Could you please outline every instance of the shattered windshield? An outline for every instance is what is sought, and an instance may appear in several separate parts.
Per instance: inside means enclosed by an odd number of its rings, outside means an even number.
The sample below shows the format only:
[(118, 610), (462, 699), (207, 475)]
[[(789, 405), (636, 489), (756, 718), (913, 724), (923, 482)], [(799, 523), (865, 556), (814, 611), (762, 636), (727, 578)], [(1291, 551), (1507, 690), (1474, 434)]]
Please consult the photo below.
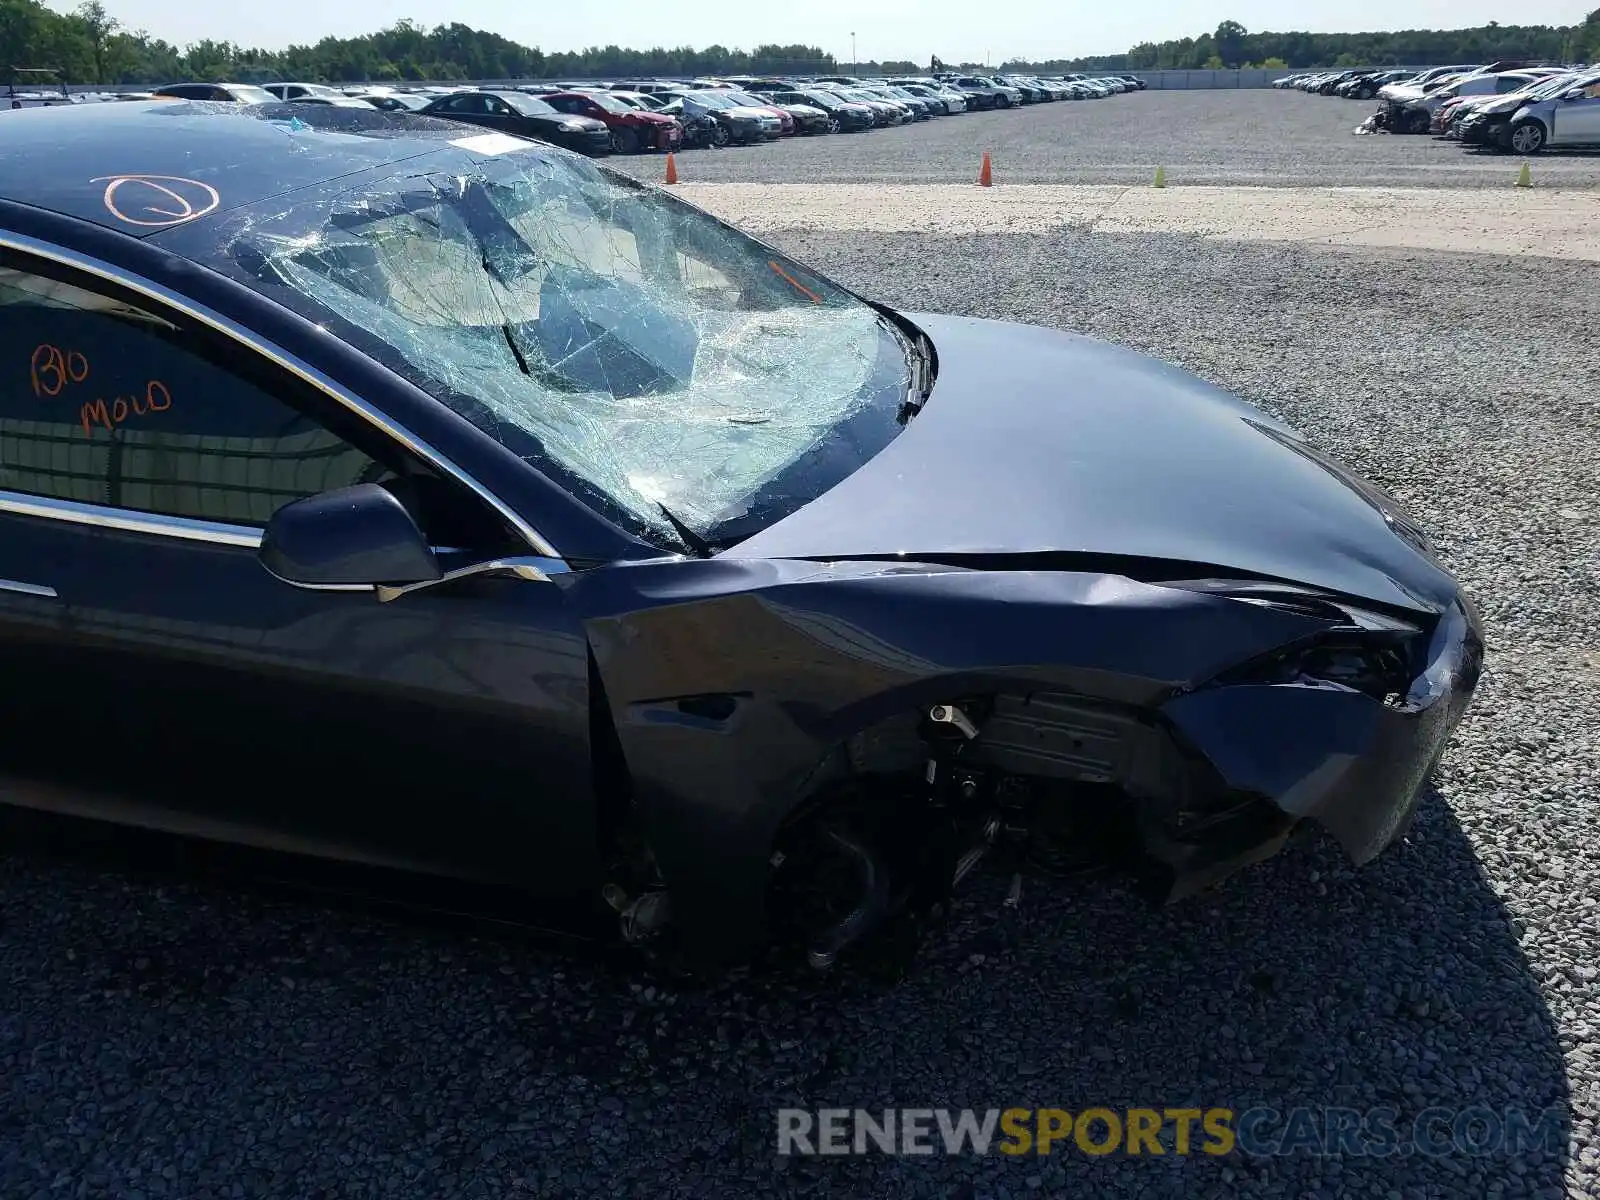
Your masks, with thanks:
[(1589, 74), (1574, 72), (1543, 81), (1541, 85), (1531, 90), (1531, 99), (1547, 99), (1577, 87), (1585, 87), (1600, 81), (1600, 74)]
[(471, 172), (401, 175), (248, 225), (232, 256), (291, 304), (393, 367), (618, 523), (658, 542), (730, 544), (804, 504), (861, 466), (898, 433), (915, 366), (903, 334), (854, 296), (686, 204), (558, 151), (531, 150), (470, 163)]
[(607, 111), (615, 113), (626, 113), (633, 110), (630, 106), (611, 94), (598, 92), (587, 92), (586, 96), (590, 101)]
[(259, 87), (248, 85), (229, 85), (228, 92), (237, 102), (247, 104), (264, 104), (277, 103), (279, 98)]
[(521, 93), (502, 93), (501, 98), (520, 114), (525, 116), (540, 115), (554, 115), (557, 110), (546, 101)]
[(1541, 99), (1557, 94), (1578, 81), (1579, 77), (1575, 74), (1564, 74), (1536, 81), (1519, 90), (1518, 95), (1533, 99)]

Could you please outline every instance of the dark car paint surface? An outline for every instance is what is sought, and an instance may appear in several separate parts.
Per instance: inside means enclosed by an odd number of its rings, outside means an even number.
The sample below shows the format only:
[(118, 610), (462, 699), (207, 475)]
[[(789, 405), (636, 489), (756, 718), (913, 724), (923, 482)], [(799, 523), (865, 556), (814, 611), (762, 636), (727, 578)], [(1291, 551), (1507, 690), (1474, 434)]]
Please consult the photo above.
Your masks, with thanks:
[[(377, 601), (371, 590), (307, 591), (266, 572), (251, 531), (199, 529), (92, 504), (58, 507), (30, 501), (14, 470), (0, 499), (0, 582), (0, 633), (12, 680), (0, 728), (1, 800), (506, 884), (598, 916), (619, 795), (636, 814), (690, 943), (713, 954), (742, 952), (762, 933), (770, 848), (821, 763), (860, 732), (965, 695), (1029, 696), (1084, 713), (1116, 771), (1191, 770), (1266, 807), (1274, 819), (1254, 840), (1197, 842), (1162, 826), (1148, 835), (1182, 892), (1271, 849), (1291, 819), (1318, 819), (1362, 862), (1398, 836), (1476, 681), (1481, 642), (1475, 611), (1390, 503), (1259, 412), (1169, 366), (1067, 334), (949, 317), (914, 317), (938, 359), (932, 390), (888, 447), (833, 489), (719, 555), (695, 558), (624, 533), (428, 394), (258, 289), (200, 265), (230, 233), (294, 204), (286, 193), (341, 197), (399, 173), (467, 176), (488, 151), (443, 121), (340, 109), (133, 102), (98, 112), (14, 113), (0, 170), (0, 247), (5, 264), (125, 295), (171, 322), (181, 336), (375, 457), (449, 467), (452, 495), (498, 507), (511, 552), (539, 569)], [(1252, 666), (1349, 627), (1352, 619), (1415, 629), (1409, 680), (1391, 697), (1283, 678)], [(27, 388), (27, 354), (50, 334), (96, 355), (98, 313), (83, 312), (61, 327), (0, 331)], [(137, 357), (85, 367), (113, 389), (142, 379)], [(206, 435), (203, 417), (176, 403), (177, 431)], [(203, 374), (169, 381), (180, 399), (206, 392)]]
[(912, 315), (939, 348), (941, 366), (936, 394), (901, 436), (858, 472), (805, 508), (727, 552), (739, 558), (879, 557), (903, 554), (910, 559), (1019, 554), (1183, 560), (1246, 575), (1298, 581), (1381, 604), (1437, 612), (1453, 598), (1457, 587), (1443, 570), (1396, 537), (1383, 512), (1332, 472), (1309, 467), (1295, 437), (1265, 415), (1179, 369), (1091, 339), (1027, 326), (942, 316)]

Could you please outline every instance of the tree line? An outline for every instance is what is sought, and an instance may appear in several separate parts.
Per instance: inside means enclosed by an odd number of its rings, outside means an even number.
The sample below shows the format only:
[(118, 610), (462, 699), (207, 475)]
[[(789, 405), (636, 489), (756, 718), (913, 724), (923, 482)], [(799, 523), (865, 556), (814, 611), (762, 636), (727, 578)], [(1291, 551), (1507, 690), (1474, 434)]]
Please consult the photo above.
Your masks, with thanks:
[(1411, 65), (1421, 66), (1523, 59), (1586, 63), (1600, 57), (1600, 12), (1597, 8), (1582, 24), (1571, 26), (1504, 26), (1494, 21), (1482, 27), (1451, 30), (1410, 30), (1366, 33), (1250, 32), (1236, 21), (1223, 21), (1213, 33), (1158, 43), (1142, 42), (1123, 55), (1084, 60), (1103, 70), (1210, 69), (1253, 67), (1288, 68)]
[[(428, 28), (410, 20), (358, 38), (326, 38), (273, 51), (205, 39), (182, 48), (144, 31), (127, 29), (97, 0), (88, 0), (69, 13), (58, 13), (36, 0), (0, 0), (0, 66), (55, 68), (71, 83), (111, 85), (155, 84), (183, 80), (262, 82), (278, 79), (333, 82), (715, 76), (737, 74), (800, 75), (910, 73), (947, 65), (967, 70), (986, 69), (977, 63), (946, 64), (933, 57), (927, 67), (909, 60), (844, 63), (814, 45), (760, 45), (749, 51), (717, 45), (639, 50), (610, 45), (573, 52), (547, 52), (456, 22)], [(1600, 57), (1600, 9), (1576, 26), (1510, 26), (1352, 34), (1252, 33), (1231, 20), (1198, 37), (1138, 45), (1121, 55), (1004, 63), (995, 69), (1042, 72), (1271, 67), (1422, 65), (1528, 58), (1591, 61)]]

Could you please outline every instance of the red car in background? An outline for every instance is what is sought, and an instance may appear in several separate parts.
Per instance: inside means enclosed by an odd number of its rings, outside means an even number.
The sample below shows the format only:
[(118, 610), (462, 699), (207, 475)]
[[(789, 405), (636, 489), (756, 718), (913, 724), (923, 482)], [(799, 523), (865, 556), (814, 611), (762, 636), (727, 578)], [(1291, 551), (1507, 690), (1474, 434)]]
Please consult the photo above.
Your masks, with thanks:
[(759, 109), (778, 118), (781, 126), (780, 135), (784, 137), (793, 136), (796, 132), (796, 124), (793, 115), (784, 109), (773, 105), (770, 98), (764, 98), (739, 89), (723, 88), (738, 104)]
[(569, 91), (541, 95), (541, 99), (563, 113), (601, 120), (611, 132), (612, 148), (616, 153), (635, 153), (646, 150), (674, 151), (680, 147), (683, 133), (682, 125), (671, 117), (641, 110), (623, 102), (606, 92)]

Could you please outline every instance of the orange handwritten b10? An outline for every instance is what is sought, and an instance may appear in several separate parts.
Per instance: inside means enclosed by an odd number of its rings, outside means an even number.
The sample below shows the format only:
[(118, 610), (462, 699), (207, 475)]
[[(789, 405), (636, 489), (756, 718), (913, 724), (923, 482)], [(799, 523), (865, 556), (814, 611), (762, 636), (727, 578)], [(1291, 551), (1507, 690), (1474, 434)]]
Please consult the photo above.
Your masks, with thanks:
[(143, 396), (119, 396), (109, 402), (99, 399), (82, 404), (80, 411), (81, 424), (86, 435), (92, 434), (94, 424), (109, 430), (115, 429), (133, 416), (139, 416), (167, 411), (172, 405), (172, 398), (169, 390), (163, 382), (154, 380), (147, 383)]
[(36, 397), (57, 397), (71, 383), (82, 383), (88, 378), (89, 366), (86, 356), (76, 351), (65, 351), (51, 344), (41, 344), (34, 349), (30, 359), (30, 380)]

